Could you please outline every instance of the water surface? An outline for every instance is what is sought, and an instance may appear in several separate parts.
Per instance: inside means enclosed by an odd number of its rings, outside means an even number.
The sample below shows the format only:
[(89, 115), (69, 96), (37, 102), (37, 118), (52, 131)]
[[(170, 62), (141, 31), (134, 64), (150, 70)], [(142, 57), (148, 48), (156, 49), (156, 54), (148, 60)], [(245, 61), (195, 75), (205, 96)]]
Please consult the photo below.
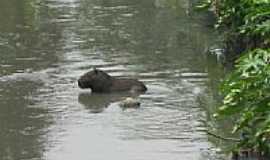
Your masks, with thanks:
[[(200, 160), (211, 159), (215, 160), (222, 156), (215, 145), (209, 141), (208, 136), (202, 131), (206, 128), (203, 122), (207, 120), (207, 109), (201, 105), (199, 100), (202, 95), (209, 94), (214, 87), (222, 72), (216, 64), (204, 54), (206, 49), (215, 42), (216, 36), (209, 26), (210, 20), (208, 15), (197, 13), (192, 10), (193, 2), (186, 0), (177, 1), (153, 0), (49, 0), (41, 1), (1, 0), (0, 5), (0, 153), (0, 159), (7, 160), (63, 160), (87, 160), (91, 159), (96, 160), (116, 159), (121, 160)], [(94, 67), (104, 70), (113, 76), (138, 78), (147, 85), (148, 91), (138, 97), (141, 103), (141, 108), (124, 110), (119, 107), (119, 101), (129, 95), (124, 93), (110, 94), (91, 94), (90, 90), (82, 90), (78, 88), (76, 82), (79, 76)]]

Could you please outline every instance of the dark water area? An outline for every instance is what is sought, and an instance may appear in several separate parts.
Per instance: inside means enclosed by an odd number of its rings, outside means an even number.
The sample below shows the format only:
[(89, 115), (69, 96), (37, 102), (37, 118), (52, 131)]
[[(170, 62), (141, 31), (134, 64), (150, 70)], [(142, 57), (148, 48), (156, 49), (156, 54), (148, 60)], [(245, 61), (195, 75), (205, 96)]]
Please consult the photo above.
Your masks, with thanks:
[[(212, 21), (209, 15), (193, 12), (194, 2), (186, 0), (81, 0), (30, 0), (26, 1), (18, 0), (0, 0), (0, 7), (0, 160), (75, 160), (103, 160), (107, 159), (130, 160), (218, 160), (225, 159), (220, 145), (203, 131), (207, 128), (204, 122), (209, 120), (209, 114), (213, 109), (211, 105), (216, 102), (215, 95), (217, 84), (222, 77), (223, 71), (214, 58), (206, 56), (205, 51), (212, 45), (216, 43), (217, 36), (209, 25)], [(138, 78), (146, 84), (148, 91), (138, 97), (141, 104), (141, 108), (124, 110), (119, 107), (119, 101), (130, 95), (125, 93), (105, 94), (91, 94), (90, 90), (82, 90), (78, 88), (77, 81), (78, 77), (94, 67), (101, 69), (116, 77)]]

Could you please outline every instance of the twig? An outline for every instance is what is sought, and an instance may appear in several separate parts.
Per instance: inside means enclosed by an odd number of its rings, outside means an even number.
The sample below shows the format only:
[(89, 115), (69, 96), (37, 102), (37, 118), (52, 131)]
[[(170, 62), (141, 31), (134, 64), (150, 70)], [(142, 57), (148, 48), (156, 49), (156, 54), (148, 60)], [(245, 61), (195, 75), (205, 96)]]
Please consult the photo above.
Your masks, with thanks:
[(225, 137), (215, 134), (209, 131), (206, 131), (207, 134), (219, 139), (223, 140), (228, 141), (240, 142), (240, 139), (235, 138)]

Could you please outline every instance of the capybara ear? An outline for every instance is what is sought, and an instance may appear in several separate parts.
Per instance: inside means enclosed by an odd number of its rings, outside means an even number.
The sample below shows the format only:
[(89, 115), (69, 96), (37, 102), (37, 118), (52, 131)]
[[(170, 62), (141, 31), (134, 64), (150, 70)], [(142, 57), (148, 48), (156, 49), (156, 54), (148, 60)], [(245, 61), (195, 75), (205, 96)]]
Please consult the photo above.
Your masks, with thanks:
[(96, 75), (97, 73), (98, 75), (98, 71), (95, 66), (93, 69)]

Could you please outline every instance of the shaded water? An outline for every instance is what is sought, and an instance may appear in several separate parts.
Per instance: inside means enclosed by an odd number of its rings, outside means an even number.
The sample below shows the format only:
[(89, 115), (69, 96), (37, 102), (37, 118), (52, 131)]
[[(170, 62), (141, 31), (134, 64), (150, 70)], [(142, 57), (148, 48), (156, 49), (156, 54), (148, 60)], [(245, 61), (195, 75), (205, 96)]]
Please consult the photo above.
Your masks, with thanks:
[[(216, 37), (208, 26), (209, 22), (206, 15), (200, 15), (191, 10), (193, 3), (187, 0), (170, 1), (160, 0), (49, 0), (40, 1), (1, 0), (0, 5), (0, 152), (0, 159), (7, 160), (19, 160), (23, 159), (32, 160), (42, 159), (47, 160), (87, 160), (91, 159), (96, 160), (114, 159), (125, 160), (166, 160), (186, 159), (193, 160), (218, 159), (221, 155), (216, 152), (217, 148), (208, 140), (208, 136), (202, 131), (205, 127), (203, 123), (207, 118), (205, 108), (200, 105), (199, 97), (212, 87), (210, 82), (217, 80), (221, 71), (215, 63), (202, 53), (213, 43)], [(139, 97), (142, 107), (138, 109), (122, 110), (117, 103), (128, 95), (122, 94), (91, 94), (89, 90), (79, 90), (76, 81), (79, 76), (93, 67), (103, 69), (113, 76), (130, 77), (138, 78), (147, 85), (148, 91)]]

